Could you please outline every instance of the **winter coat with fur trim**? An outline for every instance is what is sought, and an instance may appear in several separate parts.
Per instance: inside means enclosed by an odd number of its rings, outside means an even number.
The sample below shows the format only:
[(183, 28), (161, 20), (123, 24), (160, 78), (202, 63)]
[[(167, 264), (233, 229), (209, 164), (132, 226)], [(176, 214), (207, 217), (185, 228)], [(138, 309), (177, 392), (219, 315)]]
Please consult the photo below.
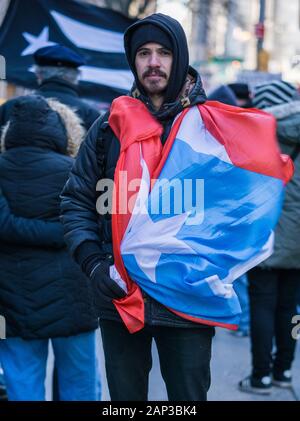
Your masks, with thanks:
[[(79, 119), (74, 112), (64, 105), (52, 100), (47, 103), (44, 98), (36, 96), (26, 96), (16, 100), (10, 119), (2, 134), (2, 153), (0, 157), (0, 186), (14, 215), (29, 218), (41, 219), (52, 222), (59, 221), (60, 193), (66, 181), (79, 145), (84, 135), (84, 130)], [(5, 317), (8, 337), (14, 336), (26, 339), (37, 339), (61, 336), (68, 336), (95, 329), (98, 325), (94, 310), (92, 293), (88, 279), (82, 273), (79, 268), (71, 259), (66, 248), (37, 247), (22, 243), (9, 243), (1, 240), (0, 247), (0, 314)], [(25, 230), (27, 220), (23, 220)]]

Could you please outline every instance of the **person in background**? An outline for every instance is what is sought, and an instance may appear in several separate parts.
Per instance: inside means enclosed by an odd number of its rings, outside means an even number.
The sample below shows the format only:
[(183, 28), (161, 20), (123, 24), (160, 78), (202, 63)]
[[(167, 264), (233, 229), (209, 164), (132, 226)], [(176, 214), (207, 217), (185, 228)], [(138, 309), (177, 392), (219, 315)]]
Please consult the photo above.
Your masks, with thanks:
[[(264, 262), (248, 272), (250, 302), (252, 373), (238, 383), (241, 391), (262, 394), (270, 394), (274, 385), (280, 387), (292, 387), (292, 374), (291, 370), (297, 341), (292, 337), (292, 318), (296, 314), (297, 298), (300, 286), (300, 138), (300, 101), (294, 86), (284, 81), (274, 81), (257, 87), (254, 93), (253, 106), (273, 115), (276, 119), (277, 125), (277, 135), (281, 151), (293, 158), (295, 169), (294, 176), (286, 187), (282, 213), (275, 231), (274, 253)], [(274, 343), (276, 347), (275, 355), (272, 351)]]
[(233, 92), (235, 95), (237, 101), (237, 105), (240, 107), (245, 108), (250, 108), (253, 106), (252, 99), (252, 94), (249, 88), (248, 84), (235, 82), (236, 83), (231, 83), (227, 85)]
[(230, 105), (235, 106), (237, 106), (237, 99), (235, 95), (231, 89), (227, 86), (225, 85), (221, 85), (216, 88), (210, 92), (207, 98), (208, 100), (217, 101)]
[[(87, 131), (99, 116), (98, 111), (92, 107), (86, 102), (80, 98), (79, 94), (78, 85), (80, 73), (80, 66), (85, 65), (85, 60), (81, 55), (67, 47), (59, 44), (49, 46), (40, 48), (34, 54), (35, 68), (35, 72), (39, 86), (35, 93), (46, 98), (55, 98), (60, 102), (72, 108), (82, 121)], [(6, 124), (9, 119), (15, 98), (4, 103), (0, 108), (0, 127)]]
[[(8, 242), (12, 244), (19, 243), (30, 246), (59, 248), (63, 248), (65, 245), (63, 233), (63, 228), (61, 222), (49, 222), (38, 219), (23, 218), (12, 214), (7, 201), (0, 187), (0, 241)], [(0, 362), (0, 400), (7, 400), (6, 386), (5, 386), (3, 369), (1, 367), (1, 360)]]
[[(95, 332), (98, 325), (91, 288), (87, 279), (69, 256), (65, 246), (58, 247), (61, 237), (61, 229), (56, 231), (57, 238), (50, 237), (54, 243), (54, 247), (46, 241), (39, 245), (31, 239), (37, 231), (36, 221), (59, 224), (60, 193), (66, 181), (85, 131), (77, 115), (66, 106), (54, 100), (47, 100), (42, 97), (29, 95), (15, 99), (8, 124), (4, 127), (2, 135), (2, 153), (0, 157), (0, 186), (14, 216), (25, 218), (8, 226), (7, 237), (1, 235), (0, 250), (0, 314), (4, 316), (6, 321), (6, 339), (0, 342), (0, 357), (9, 400), (45, 400), (45, 379), (49, 340), (52, 342), (58, 375), (59, 396), (61, 400), (99, 400), (99, 373), (97, 363), (95, 341)], [(24, 236), (24, 240), (15, 234), (16, 226)], [(39, 228), (45, 234), (48, 226)]]

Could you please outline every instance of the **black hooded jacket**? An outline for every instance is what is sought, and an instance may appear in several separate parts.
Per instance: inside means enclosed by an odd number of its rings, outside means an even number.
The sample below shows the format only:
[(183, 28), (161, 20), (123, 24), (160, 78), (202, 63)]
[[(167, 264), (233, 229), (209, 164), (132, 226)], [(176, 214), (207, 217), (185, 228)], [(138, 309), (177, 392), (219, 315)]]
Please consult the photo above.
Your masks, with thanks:
[[(120, 143), (108, 125), (108, 113), (95, 122), (82, 145), (77, 158), (71, 172), (70, 177), (63, 191), (61, 204), (63, 221), (65, 230), (65, 239), (74, 258), (81, 266), (83, 271), (89, 276), (93, 269), (100, 260), (106, 260), (108, 264), (113, 264), (111, 214), (99, 215), (96, 210), (96, 202), (98, 197), (96, 189), (97, 182), (103, 178), (114, 179), (114, 174), (120, 151)], [(179, 72), (181, 76), (185, 74), (180, 81), (177, 88), (178, 98), (170, 103), (164, 103), (158, 113), (153, 110), (151, 102), (147, 96), (134, 87), (131, 91), (131, 95), (144, 102), (152, 114), (163, 124), (164, 132), (161, 139), (163, 144), (169, 133), (175, 117), (186, 107), (205, 102), (206, 98), (200, 76), (192, 67), (186, 67), (193, 82), (193, 87), (189, 93), (180, 95), (182, 89), (186, 79), (185, 71)], [(156, 325), (188, 327), (203, 326), (180, 318), (148, 296), (145, 301), (145, 317), (146, 323)], [(185, 48), (187, 54), (187, 47), (186, 43), (182, 45), (178, 42), (178, 22), (167, 16), (157, 14), (132, 25), (125, 34), (125, 48), (127, 53), (130, 54), (130, 48), (126, 44), (130, 42), (131, 29), (150, 19), (156, 21), (163, 29), (167, 30), (174, 41), (174, 47), (173, 56), (179, 58), (179, 48)], [(100, 301), (100, 318), (104, 319), (122, 321), (112, 303)], [(180, 51), (181, 56), (185, 55), (185, 51)]]
[[(18, 225), (19, 234), (15, 242), (13, 227), (7, 233), (9, 241), (1, 236), (0, 247), (0, 314), (5, 317), (7, 337), (21, 337), (25, 339), (40, 339), (52, 337), (64, 337), (78, 334), (96, 329), (99, 324), (94, 312), (92, 291), (89, 281), (71, 259), (66, 247), (54, 248), (49, 242), (38, 244), (32, 240), (34, 236), (34, 221), (59, 223), (59, 195), (67, 179), (74, 160), (70, 155), (70, 139), (74, 141), (63, 122), (62, 115), (53, 110), (44, 98), (32, 95), (18, 98), (15, 102), (8, 125), (3, 132), (1, 142), (5, 149), (0, 156), (0, 189), (4, 194), (13, 215), (23, 218)], [(69, 126), (81, 125), (69, 119)], [(20, 234), (27, 237), (25, 242), (20, 240)], [(60, 232), (56, 231), (60, 241)], [(2, 234), (5, 227), (1, 227)]]

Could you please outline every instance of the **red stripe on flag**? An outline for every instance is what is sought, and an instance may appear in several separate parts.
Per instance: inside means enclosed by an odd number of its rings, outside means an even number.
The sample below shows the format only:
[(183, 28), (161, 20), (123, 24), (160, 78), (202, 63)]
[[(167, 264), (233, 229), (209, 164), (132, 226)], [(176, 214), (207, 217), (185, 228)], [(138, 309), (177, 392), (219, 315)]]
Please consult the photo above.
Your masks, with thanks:
[(219, 327), (226, 328), (230, 330), (236, 330), (238, 329), (238, 325), (236, 324), (230, 324), (218, 322), (211, 320), (202, 319), (197, 317), (191, 316), (184, 313), (179, 312), (174, 310), (170, 308), (168, 308), (170, 311), (179, 316), (187, 320), (200, 324), (204, 324), (206, 325)]
[(293, 174), (293, 163), (287, 156), (281, 155), (277, 141), (276, 132), (276, 121), (273, 116), (260, 110), (254, 109), (245, 109), (220, 103), (216, 101), (209, 101), (204, 104), (198, 105), (198, 108), (203, 120), (205, 126), (214, 138), (224, 146), (232, 163), (238, 167), (265, 175), (280, 179), (285, 183), (289, 181)]

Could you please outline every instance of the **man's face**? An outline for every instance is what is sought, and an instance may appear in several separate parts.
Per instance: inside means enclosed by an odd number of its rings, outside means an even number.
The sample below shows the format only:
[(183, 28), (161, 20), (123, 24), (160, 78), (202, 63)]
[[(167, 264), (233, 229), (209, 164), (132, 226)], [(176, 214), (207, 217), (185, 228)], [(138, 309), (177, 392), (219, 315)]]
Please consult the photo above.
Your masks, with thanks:
[(171, 71), (173, 58), (172, 52), (161, 45), (157, 43), (147, 43), (138, 49), (135, 60), (135, 65), (139, 81), (143, 86), (149, 96), (156, 95), (163, 95), (167, 87)]

